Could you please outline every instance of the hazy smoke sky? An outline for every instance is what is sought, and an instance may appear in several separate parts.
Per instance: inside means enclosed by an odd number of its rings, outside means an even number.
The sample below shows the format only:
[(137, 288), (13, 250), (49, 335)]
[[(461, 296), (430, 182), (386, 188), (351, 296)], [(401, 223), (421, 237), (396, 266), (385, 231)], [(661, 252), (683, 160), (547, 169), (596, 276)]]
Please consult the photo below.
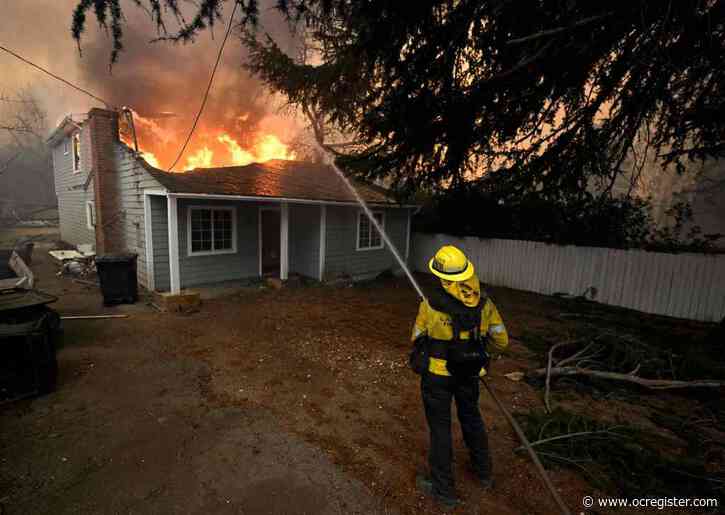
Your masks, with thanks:
[[(93, 14), (89, 13), (87, 30), (82, 42), (82, 56), (70, 34), (72, 12), (78, 0), (0, 0), (0, 12), (4, 13), (0, 27), (0, 43), (53, 72), (87, 89), (118, 106), (129, 105), (144, 116), (163, 111), (172, 111), (182, 116), (177, 123), (188, 125), (199, 104), (225, 28), (219, 24), (214, 31), (214, 40), (209, 32), (202, 34), (194, 44), (149, 43), (157, 35), (155, 26), (146, 13), (131, 2), (123, 3), (127, 20), (124, 28), (124, 50), (112, 71), (108, 67), (112, 40), (97, 26)], [(297, 125), (288, 118), (278, 116), (266, 97), (266, 91), (241, 68), (244, 58), (244, 52), (239, 40), (232, 35), (227, 43), (204, 118), (208, 122), (220, 123), (231, 118), (231, 113), (246, 114), (246, 126), (243, 131), (261, 127), (274, 132), (286, 140), (297, 130)], [(11, 95), (19, 88), (31, 86), (43, 103), (52, 128), (68, 113), (84, 113), (94, 106), (103, 106), (90, 98), (48, 77), (4, 52), (0, 52), (0, 93)], [(279, 16), (266, 8), (263, 1), (261, 8), (263, 29), (271, 32), (293, 52), (292, 40)], [(230, 1), (224, 10), (227, 17), (231, 10)], [(167, 24), (170, 30), (176, 25), (170, 18)], [(187, 9), (194, 8), (189, 2)]]

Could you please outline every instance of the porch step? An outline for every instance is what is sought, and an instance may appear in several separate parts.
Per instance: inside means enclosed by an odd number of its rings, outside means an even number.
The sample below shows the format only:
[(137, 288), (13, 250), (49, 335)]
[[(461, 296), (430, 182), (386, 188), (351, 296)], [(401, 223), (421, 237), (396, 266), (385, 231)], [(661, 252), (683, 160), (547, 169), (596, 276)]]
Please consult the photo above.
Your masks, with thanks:
[(295, 274), (289, 276), (287, 280), (283, 281), (277, 277), (266, 277), (265, 282), (266, 286), (278, 290), (284, 287), (296, 287), (300, 286), (304, 283), (302, 279), (299, 275)]
[(157, 295), (158, 303), (159, 306), (162, 311), (173, 312), (181, 312), (186, 313), (198, 311), (201, 304), (201, 300), (199, 292), (188, 290), (182, 290), (179, 294), (173, 294), (168, 292), (164, 292)]
[(266, 285), (271, 288), (279, 290), (280, 289), (284, 286), (284, 282), (280, 279), (275, 277), (267, 277), (265, 280)]

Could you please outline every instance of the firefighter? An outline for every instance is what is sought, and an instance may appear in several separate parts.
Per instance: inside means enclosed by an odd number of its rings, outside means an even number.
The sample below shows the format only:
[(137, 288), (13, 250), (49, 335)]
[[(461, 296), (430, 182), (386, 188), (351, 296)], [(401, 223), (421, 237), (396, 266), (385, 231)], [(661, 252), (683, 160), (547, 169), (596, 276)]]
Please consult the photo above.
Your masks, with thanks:
[(459, 504), (455, 489), (452, 468), (451, 401), (455, 399), (463, 437), (470, 454), (471, 470), (484, 489), (492, 487), (492, 467), (487, 435), (479, 409), (479, 377), (485, 375), (488, 364), (487, 343), (491, 343), (496, 351), (503, 351), (508, 345), (508, 334), (496, 307), (481, 288), (473, 266), (462, 251), (453, 246), (443, 246), (429, 262), (429, 270), (440, 279), (440, 283), (420, 305), (412, 336), (414, 348), (410, 358), (413, 369), (421, 375), (421, 393), (430, 434), (429, 476), (418, 475), (416, 485), (422, 492), (449, 507)]

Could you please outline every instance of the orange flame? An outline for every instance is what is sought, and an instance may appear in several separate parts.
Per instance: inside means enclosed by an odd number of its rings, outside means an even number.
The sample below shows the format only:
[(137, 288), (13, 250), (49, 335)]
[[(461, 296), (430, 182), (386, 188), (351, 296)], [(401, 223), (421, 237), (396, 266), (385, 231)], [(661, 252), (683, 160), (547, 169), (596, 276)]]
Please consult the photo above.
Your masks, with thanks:
[(203, 147), (187, 158), (186, 169), (201, 168), (210, 168), (213, 164), (213, 151), (207, 147)]
[[(255, 131), (243, 142), (222, 129), (208, 128), (200, 128), (196, 132), (179, 165), (180, 171), (202, 168), (229, 166), (242, 166), (257, 162), (263, 162), (275, 159), (292, 160), (296, 157), (294, 152), (274, 134), (261, 130)], [(134, 118), (141, 157), (150, 165), (163, 170), (172, 163), (185, 136), (182, 131), (167, 122), (158, 122), (143, 117), (134, 112)], [(129, 127), (120, 131), (121, 140), (129, 146), (134, 147)], [(245, 121), (249, 115), (243, 113), (237, 116), (236, 120)]]
[(215, 139), (224, 145), (229, 158), (217, 158), (216, 152), (207, 146), (201, 148), (187, 158), (185, 169), (204, 168), (215, 166), (242, 166), (252, 163), (279, 159), (290, 160), (295, 158), (295, 154), (273, 134), (262, 134), (258, 135), (256, 143), (250, 150), (243, 149), (236, 140), (226, 133), (221, 133)]
[(154, 154), (150, 152), (145, 151), (141, 151), (141, 156), (147, 163), (153, 167), (157, 168), (161, 168), (158, 160)]
[(234, 164), (243, 165), (254, 161), (254, 158), (252, 154), (242, 149), (236, 141), (226, 134), (223, 134), (217, 137), (218, 141), (225, 144), (232, 157)]

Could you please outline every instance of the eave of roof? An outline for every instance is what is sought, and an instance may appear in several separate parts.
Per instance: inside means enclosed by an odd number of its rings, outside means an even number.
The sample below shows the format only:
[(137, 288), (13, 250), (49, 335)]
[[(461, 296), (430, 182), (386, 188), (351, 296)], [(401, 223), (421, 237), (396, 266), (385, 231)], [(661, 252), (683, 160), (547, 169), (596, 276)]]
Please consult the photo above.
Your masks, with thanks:
[[(275, 160), (263, 163), (256, 163), (244, 166), (198, 169), (182, 173), (166, 172), (153, 167), (140, 158), (138, 159), (145, 169), (171, 194), (188, 197), (240, 198), (276, 201), (283, 200), (302, 202), (311, 202), (349, 204), (357, 204), (356, 200), (331, 167), (304, 162)], [(389, 191), (377, 186), (355, 182), (356, 189), (367, 203), (374, 206), (403, 207), (418, 207), (414, 205), (402, 205), (393, 198)]]
[(47, 138), (46, 143), (52, 147), (56, 145), (64, 138), (81, 128), (81, 125), (72, 120), (71, 116), (66, 116)]

